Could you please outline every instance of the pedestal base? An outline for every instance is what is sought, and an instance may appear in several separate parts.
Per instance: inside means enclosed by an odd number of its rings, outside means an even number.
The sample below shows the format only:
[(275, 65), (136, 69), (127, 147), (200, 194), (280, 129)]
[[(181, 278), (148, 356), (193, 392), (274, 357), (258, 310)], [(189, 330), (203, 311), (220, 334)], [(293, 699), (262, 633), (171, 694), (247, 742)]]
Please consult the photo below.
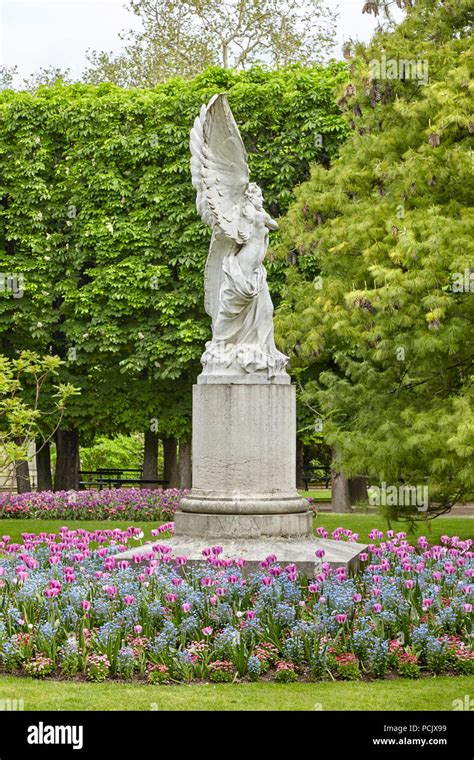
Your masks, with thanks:
[[(323, 561), (315, 556), (318, 549), (324, 549), (324, 560), (336, 568), (342, 566), (353, 571), (358, 570), (358, 556), (366, 547), (361, 544), (319, 539), (312, 536), (312, 514), (305, 499), (296, 492), (296, 426), (295, 387), (285, 383), (215, 382), (201, 379), (200, 384), (193, 387), (193, 488), (176, 513), (174, 538), (157, 542), (171, 546), (173, 556), (185, 555), (188, 560), (187, 566), (208, 564), (202, 550), (216, 544), (223, 547), (223, 558), (247, 560), (243, 570), (247, 573), (259, 569), (259, 563), (271, 554), (282, 564), (294, 563), (301, 572), (311, 578), (318, 573)], [(119, 554), (118, 558), (143, 560), (154, 557), (152, 543)]]
[[(275, 555), (280, 565), (295, 564), (299, 571), (310, 579), (320, 572), (322, 562), (327, 562), (334, 568), (343, 567), (352, 572), (359, 570), (359, 553), (366, 549), (366, 545), (317, 538), (287, 539), (278, 538), (256, 539), (226, 539), (215, 541), (207, 541), (200, 538), (175, 538), (155, 543), (171, 546), (173, 556), (187, 556), (188, 562), (185, 567), (194, 566), (206, 566), (207, 562), (201, 551), (217, 542), (223, 549), (222, 557), (232, 559), (244, 558), (246, 562), (243, 569), (246, 574), (258, 570), (260, 562), (270, 555)], [(148, 543), (115, 556), (119, 559), (138, 560), (160, 555), (153, 552), (153, 544)], [(316, 557), (315, 551), (323, 549), (325, 554), (322, 560)]]
[[(310, 535), (310, 523), (307, 501), (296, 492), (296, 426), (295, 387), (288, 384), (206, 384), (194, 385), (193, 392), (193, 487), (190, 494), (182, 500), (176, 522), (176, 535), (218, 536), (219, 525), (223, 535), (230, 537), (293, 536)], [(185, 518), (185, 514), (196, 514), (195, 519)], [(206, 519), (205, 515), (215, 515), (215, 520)]]
[(308, 509), (306, 512), (281, 514), (207, 514), (178, 511), (175, 515), (175, 536), (179, 539), (188, 537), (206, 539), (241, 539), (305, 537), (309, 538), (312, 534), (312, 526), (313, 514)]

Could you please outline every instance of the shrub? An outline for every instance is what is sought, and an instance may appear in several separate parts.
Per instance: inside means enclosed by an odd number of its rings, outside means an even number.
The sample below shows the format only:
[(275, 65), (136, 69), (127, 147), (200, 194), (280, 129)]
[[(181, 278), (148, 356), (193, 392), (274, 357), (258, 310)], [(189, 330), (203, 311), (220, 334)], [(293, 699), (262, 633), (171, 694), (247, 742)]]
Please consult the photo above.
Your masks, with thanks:
[(107, 656), (93, 653), (94, 654), (89, 655), (87, 667), (87, 680), (95, 682), (100, 682), (105, 681), (110, 671), (110, 662)]
[(30, 676), (40, 679), (45, 677), (54, 671), (54, 663), (52, 659), (45, 656), (38, 652), (33, 659), (23, 664), (24, 671)]
[(228, 661), (214, 661), (209, 664), (209, 679), (214, 682), (228, 683), (233, 681), (235, 676), (235, 668), (232, 662)]
[(282, 683), (289, 683), (293, 682), (297, 680), (297, 675), (293, 663), (284, 661), (277, 661), (276, 666), (275, 681)]
[(163, 664), (154, 663), (150, 663), (147, 667), (147, 680), (149, 684), (154, 685), (165, 683), (169, 680), (169, 670), (167, 666)]
[(409, 652), (402, 652), (398, 655), (397, 670), (400, 675), (407, 678), (418, 678), (420, 673), (420, 667), (416, 655)]

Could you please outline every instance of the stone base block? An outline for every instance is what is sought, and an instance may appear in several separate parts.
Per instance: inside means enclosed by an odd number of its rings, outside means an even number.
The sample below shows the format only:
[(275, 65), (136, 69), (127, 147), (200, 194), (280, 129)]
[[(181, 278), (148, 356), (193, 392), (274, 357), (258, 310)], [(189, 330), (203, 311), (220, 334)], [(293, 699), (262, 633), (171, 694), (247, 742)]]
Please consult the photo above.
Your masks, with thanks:
[(310, 537), (312, 533), (312, 524), (313, 514), (308, 510), (304, 512), (280, 514), (218, 514), (177, 511), (175, 515), (175, 535), (177, 539), (200, 537), (204, 539), (245, 538), (253, 538), (278, 537), (282, 538), (295, 537)]
[[(119, 559), (144, 560), (154, 555), (153, 546), (159, 543), (171, 546), (173, 556), (186, 556), (188, 560), (186, 567), (206, 565), (207, 563), (202, 553), (203, 549), (218, 543), (223, 549), (222, 557), (232, 559), (245, 558), (244, 572), (248, 574), (259, 569), (259, 563), (269, 555), (275, 555), (279, 563), (283, 565), (291, 563), (296, 565), (299, 571), (310, 579), (320, 572), (322, 561), (329, 563), (333, 568), (344, 567), (349, 571), (356, 572), (359, 568), (359, 553), (366, 549), (366, 545), (317, 538), (285, 539), (281, 538), (255, 539), (226, 539), (210, 541), (200, 538), (174, 538), (153, 544), (149, 543), (114, 556)], [(323, 549), (325, 554), (322, 560), (316, 557), (317, 549)]]
[(216, 511), (268, 513), (292, 511), (306, 512), (308, 505), (298, 495), (296, 488), (296, 412), (295, 387), (288, 384), (206, 384), (193, 386), (193, 478), (191, 495), (181, 503), (181, 511), (211, 512)]
[(216, 514), (226, 514), (230, 516), (236, 516), (267, 515), (271, 517), (276, 514), (300, 513), (307, 513), (309, 505), (308, 500), (299, 496), (296, 491), (287, 493), (279, 492), (275, 494), (261, 493), (254, 494), (237, 492), (233, 494), (226, 492), (206, 491), (193, 488), (191, 493), (180, 501), (180, 511), (185, 512)]

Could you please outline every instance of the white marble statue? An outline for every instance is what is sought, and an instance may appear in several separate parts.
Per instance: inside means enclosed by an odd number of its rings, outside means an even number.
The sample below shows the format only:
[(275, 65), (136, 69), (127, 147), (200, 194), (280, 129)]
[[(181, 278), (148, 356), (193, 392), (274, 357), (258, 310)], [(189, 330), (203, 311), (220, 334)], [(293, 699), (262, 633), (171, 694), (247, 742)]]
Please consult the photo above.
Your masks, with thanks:
[(201, 359), (203, 366), (202, 380), (244, 382), (288, 382), (285, 368), (288, 358), (276, 349), (274, 341), (273, 308), (263, 264), (268, 244), (269, 230), (276, 230), (278, 225), (263, 208), (263, 195), (257, 184), (250, 183), (246, 150), (225, 94), (216, 94), (207, 106), (203, 105), (199, 117), (195, 120), (190, 139), (192, 181), (197, 193), (196, 206), (201, 217), (213, 230), (205, 271), (205, 309), (212, 319), (212, 340), (206, 343), (206, 349)]

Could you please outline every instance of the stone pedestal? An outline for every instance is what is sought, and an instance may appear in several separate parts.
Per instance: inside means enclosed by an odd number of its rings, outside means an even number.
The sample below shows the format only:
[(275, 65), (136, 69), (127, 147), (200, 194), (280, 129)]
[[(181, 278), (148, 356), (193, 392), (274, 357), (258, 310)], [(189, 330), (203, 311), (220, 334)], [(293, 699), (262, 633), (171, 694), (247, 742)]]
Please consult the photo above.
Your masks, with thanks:
[(300, 497), (296, 490), (296, 426), (295, 387), (288, 384), (217, 384), (207, 383), (193, 386), (193, 486), (190, 495), (181, 501), (180, 509), (175, 516), (175, 537), (249, 538), (272, 537), (302, 537), (311, 535), (312, 517), (307, 500)]
[[(293, 563), (310, 578), (320, 572), (321, 560), (316, 557), (316, 550), (324, 550), (324, 561), (335, 567), (343, 566), (353, 571), (358, 570), (358, 555), (366, 547), (362, 544), (318, 539), (312, 535), (313, 514), (306, 499), (300, 497), (296, 489), (296, 425), (295, 388), (283, 376), (262, 382), (262, 375), (255, 378), (243, 375), (232, 379), (201, 375), (193, 389), (193, 487), (175, 515), (175, 536), (156, 543), (171, 545), (173, 556), (185, 555), (189, 566), (206, 563), (202, 550), (216, 543), (223, 547), (223, 556), (230, 559), (244, 558), (246, 562), (244, 572), (251, 572), (259, 569), (259, 562), (270, 555), (275, 555), (280, 563)], [(153, 544), (145, 545), (122, 553), (117, 557), (138, 560), (153, 557)]]

